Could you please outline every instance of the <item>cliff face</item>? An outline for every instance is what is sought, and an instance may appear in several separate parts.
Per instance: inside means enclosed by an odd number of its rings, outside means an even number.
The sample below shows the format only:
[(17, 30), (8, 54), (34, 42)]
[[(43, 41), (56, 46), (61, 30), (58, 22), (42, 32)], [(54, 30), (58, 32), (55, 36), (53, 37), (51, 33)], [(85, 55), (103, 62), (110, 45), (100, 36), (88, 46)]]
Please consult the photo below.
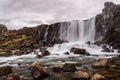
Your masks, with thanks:
[(105, 3), (105, 7), (102, 12), (102, 13), (97, 15), (96, 18), (96, 25), (95, 23), (96, 27), (96, 40), (100, 40), (101, 41), (102, 39), (103, 43), (106, 43), (114, 47), (115, 48), (120, 48), (120, 5), (117, 5), (111, 2), (107, 2)]
[(57, 24), (47, 25), (42, 25), (30, 28), (26, 27), (22, 28), (24, 29), (16, 30), (7, 30), (7, 29), (4, 25), (0, 25), (0, 56), (4, 56), (17, 55), (25, 54), (29, 53), (33, 51), (33, 49), (37, 49), (41, 47), (50, 46), (51, 46), (57, 43), (59, 43), (63, 42), (59, 39), (59, 35), (60, 23), (55, 23)]

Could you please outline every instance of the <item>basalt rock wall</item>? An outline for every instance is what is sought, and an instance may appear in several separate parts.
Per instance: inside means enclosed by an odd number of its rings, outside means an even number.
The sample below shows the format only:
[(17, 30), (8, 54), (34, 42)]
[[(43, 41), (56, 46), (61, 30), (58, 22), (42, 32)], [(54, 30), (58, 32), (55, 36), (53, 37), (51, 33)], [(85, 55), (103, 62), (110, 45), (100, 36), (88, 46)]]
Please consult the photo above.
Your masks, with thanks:
[(96, 18), (96, 25), (95, 23), (96, 27), (96, 37), (95, 37), (97, 41), (102, 41), (102, 42), (107, 44), (113, 46), (113, 48), (120, 48), (120, 5), (117, 5), (111, 2), (107, 2), (103, 5), (105, 5), (105, 7), (102, 12), (102, 13), (97, 15)]
[(4, 56), (17, 55), (26, 54), (31, 52), (35, 49), (37, 49), (43, 47), (53, 46), (53, 45), (58, 43), (62, 43), (63, 42), (59, 39), (59, 35), (60, 23), (54, 23), (56, 24), (46, 25), (41, 25), (33, 27), (24, 27), (23, 29), (15, 30), (7, 30), (6, 26), (2, 25), (0, 25), (0, 56)]

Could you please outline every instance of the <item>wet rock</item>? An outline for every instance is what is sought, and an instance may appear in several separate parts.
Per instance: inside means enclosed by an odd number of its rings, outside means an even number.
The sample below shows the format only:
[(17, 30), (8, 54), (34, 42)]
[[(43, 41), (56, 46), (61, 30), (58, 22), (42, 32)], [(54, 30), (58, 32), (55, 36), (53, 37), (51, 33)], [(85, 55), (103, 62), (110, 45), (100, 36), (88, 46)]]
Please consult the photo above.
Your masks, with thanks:
[(73, 52), (74, 54), (78, 54), (87, 55), (91, 55), (87, 52), (86, 51), (85, 49), (76, 48), (72, 48), (71, 47), (70, 52)]
[(111, 52), (111, 49), (107, 48), (105, 48), (105, 49), (100, 52)]
[(83, 66), (79, 68), (79, 70), (87, 72), (89, 71), (89, 68), (87, 66)]
[(3, 79), (4, 80), (20, 80), (20, 77), (18, 75), (14, 74), (10, 74)]
[(30, 67), (32, 75), (35, 79), (36, 80), (44, 80), (48, 78), (49, 74), (48, 70), (42, 66), (41, 66), (39, 62), (35, 61), (31, 64), (31, 66)]
[(108, 59), (106, 58), (102, 58), (96, 61), (92, 64), (92, 67), (98, 68), (99, 67), (108, 67)]
[(96, 74), (95, 73), (91, 79), (92, 80), (105, 80), (105, 77), (97, 73)]
[(39, 54), (36, 54), (35, 58), (42, 58), (43, 56)]
[(12, 73), (12, 67), (10, 66), (2, 66), (4, 67), (0, 67), (0, 76), (5, 76), (11, 73)]
[(75, 49), (74, 47), (70, 49), (70, 52), (74, 52), (76, 48)]
[(101, 49), (106, 49), (107, 47), (106, 43), (105, 45), (104, 43), (101, 47), (103, 48)]
[(112, 64), (108, 66), (110, 67), (108, 68), (113, 69), (120, 69), (119, 66)]
[(75, 49), (74, 54), (85, 54), (86, 50), (84, 49)]
[(58, 64), (54, 64), (52, 67), (54, 72), (61, 72), (62, 70), (62, 66)]
[(92, 55), (88, 52), (86, 52), (85, 55), (89, 56)]
[(63, 66), (63, 71), (66, 72), (72, 72), (78, 70), (76, 68), (76, 64), (72, 63), (65, 63)]
[(46, 56), (50, 55), (50, 52), (46, 50), (42, 50), (41, 53), (42, 56)]
[(89, 80), (90, 76), (90, 74), (86, 72), (77, 71), (72, 74), (72, 79), (70, 80)]
[(92, 43), (89, 41), (87, 42), (85, 43), (89, 45)]
[(94, 45), (101, 46), (102, 42), (101, 41), (97, 41), (93, 43), (96, 44)]
[(112, 46), (104, 44), (101, 45), (103, 46), (101, 46), (103, 50), (100, 52), (114, 52), (113, 48), (112, 47)]
[(120, 53), (120, 49), (119, 48), (117, 52)]
[(71, 53), (68, 52), (66, 52), (62, 54), (68, 55)]

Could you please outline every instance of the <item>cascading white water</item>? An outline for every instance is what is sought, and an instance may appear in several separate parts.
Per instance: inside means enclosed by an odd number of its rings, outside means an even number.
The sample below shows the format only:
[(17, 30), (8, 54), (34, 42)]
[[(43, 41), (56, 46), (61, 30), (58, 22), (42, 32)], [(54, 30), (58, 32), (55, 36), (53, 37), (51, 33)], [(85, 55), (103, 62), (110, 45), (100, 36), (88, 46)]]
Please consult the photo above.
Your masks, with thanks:
[[(92, 43), (93, 41), (94, 43), (95, 31), (95, 18), (91, 18), (91, 19), (79, 21), (77, 20), (78, 21), (65, 22), (61, 23), (60, 34), (60, 38), (61, 40), (65, 40), (69, 41), (68, 43), (58, 44), (57, 44), (52, 47), (48, 48), (49, 51), (53, 54), (59, 54), (59, 56), (62, 55), (62, 57), (65, 57), (63, 53), (66, 52), (70, 52), (72, 54), (70, 51), (70, 49), (74, 47), (84, 49), (88, 52), (93, 55), (100, 55), (105, 54), (103, 55), (108, 54), (106, 55), (113, 54), (117, 54), (115, 53), (108, 53), (110, 54), (103, 52), (101, 52), (102, 48), (97, 46), (93, 44)], [(90, 40), (91, 44), (90, 45), (85, 43)], [(71, 56), (75, 56), (74, 54)], [(57, 56), (58, 58), (58, 55)]]
[(77, 21), (79, 20), (75, 21), (72, 21), (67, 23), (63, 23), (61, 24), (60, 35), (60, 39), (69, 41), (70, 42), (80, 41), (85, 42), (90, 41), (94, 41), (95, 31), (95, 18), (92, 18), (88, 20)]

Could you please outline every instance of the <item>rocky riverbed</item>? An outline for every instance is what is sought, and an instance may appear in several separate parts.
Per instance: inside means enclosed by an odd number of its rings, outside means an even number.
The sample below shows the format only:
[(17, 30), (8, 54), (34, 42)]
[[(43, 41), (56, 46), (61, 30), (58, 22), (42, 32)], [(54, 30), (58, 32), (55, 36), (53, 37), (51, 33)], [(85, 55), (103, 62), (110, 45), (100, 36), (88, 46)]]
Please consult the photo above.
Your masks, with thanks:
[(70, 60), (70, 57), (67, 59), (58, 60), (49, 62), (42, 62), (38, 59), (29, 61), (30, 62), (26, 61), (26, 60), (20, 63), (21, 62), (12, 63), (10, 64), (15, 64), (18, 66), (1, 66), (0, 69), (0, 80), (119, 80), (120, 78), (120, 56), (115, 56), (117, 57), (109, 58), (100, 58), (96, 60), (91, 57), (81, 59), (77, 58), (71, 58)]

